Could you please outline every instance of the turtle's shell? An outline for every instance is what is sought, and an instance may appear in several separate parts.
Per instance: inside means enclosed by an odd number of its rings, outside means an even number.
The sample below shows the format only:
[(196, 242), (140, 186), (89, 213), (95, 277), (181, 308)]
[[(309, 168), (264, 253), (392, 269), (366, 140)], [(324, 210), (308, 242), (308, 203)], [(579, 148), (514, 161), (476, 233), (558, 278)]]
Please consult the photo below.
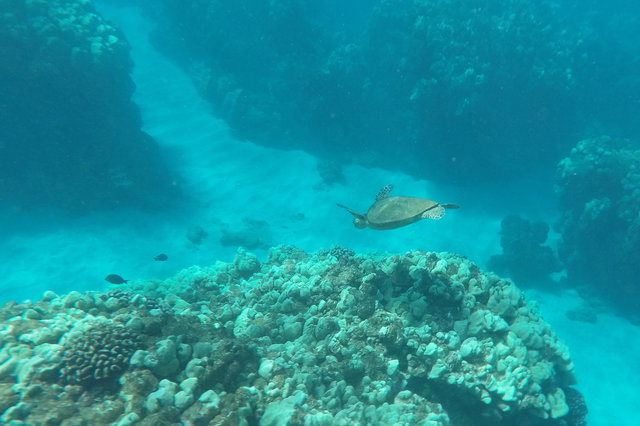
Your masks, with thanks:
[(388, 197), (377, 201), (370, 207), (366, 215), (368, 221), (370, 226), (375, 228), (390, 229), (406, 225), (422, 219), (422, 213), (437, 206), (439, 203), (427, 199), (411, 197)]

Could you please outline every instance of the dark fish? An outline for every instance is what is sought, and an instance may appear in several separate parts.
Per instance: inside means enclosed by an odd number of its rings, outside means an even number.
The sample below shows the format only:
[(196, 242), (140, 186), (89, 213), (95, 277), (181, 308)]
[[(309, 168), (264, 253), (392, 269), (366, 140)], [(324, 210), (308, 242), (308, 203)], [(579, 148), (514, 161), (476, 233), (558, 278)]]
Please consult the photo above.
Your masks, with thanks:
[(105, 279), (106, 281), (113, 284), (121, 284), (126, 283), (129, 281), (122, 278), (122, 277), (116, 274), (110, 274), (105, 277)]
[(154, 260), (157, 261), (164, 261), (168, 260), (168, 256), (166, 254), (162, 253), (154, 257)]

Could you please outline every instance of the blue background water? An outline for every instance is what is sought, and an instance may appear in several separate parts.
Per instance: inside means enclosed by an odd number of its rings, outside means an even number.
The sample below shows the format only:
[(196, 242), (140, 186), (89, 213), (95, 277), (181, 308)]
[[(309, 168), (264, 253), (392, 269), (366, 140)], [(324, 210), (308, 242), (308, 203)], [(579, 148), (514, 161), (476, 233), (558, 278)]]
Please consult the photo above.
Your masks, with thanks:
[[(134, 91), (133, 102), (140, 108), (143, 130), (154, 138), (173, 178), (146, 189), (167, 192), (161, 204), (143, 208), (101, 200), (95, 202), (100, 207), (73, 213), (44, 205), (30, 207), (7, 201), (0, 211), (1, 301), (37, 298), (46, 290), (59, 291), (105, 289), (104, 275), (115, 272), (129, 279), (162, 279), (189, 265), (232, 259), (239, 244), (264, 257), (267, 247), (278, 244), (293, 244), (310, 251), (341, 244), (361, 252), (402, 252), (413, 249), (457, 252), (486, 268), (491, 255), (500, 253), (500, 221), (510, 213), (555, 224), (561, 215), (553, 189), (556, 165), (580, 138), (609, 134), (639, 141), (637, 116), (640, 100), (636, 81), (638, 58), (627, 56), (638, 50), (640, 37), (632, 19), (621, 20), (617, 33), (609, 31), (615, 16), (640, 16), (640, 8), (633, 2), (559, 2), (566, 29), (587, 18), (594, 33), (601, 35), (603, 44), (620, 46), (616, 56), (594, 46), (592, 75), (577, 98), (564, 99), (547, 123), (546, 132), (563, 136), (557, 140), (538, 140), (539, 134), (525, 134), (519, 141), (523, 150), (533, 144), (543, 145), (518, 157), (519, 148), (506, 152), (497, 147), (495, 152), (463, 145), (477, 139), (474, 126), (451, 134), (451, 146), (470, 156), (475, 155), (505, 167), (498, 173), (489, 166), (484, 175), (476, 162), (463, 168), (432, 158), (434, 147), (403, 143), (390, 138), (354, 139), (352, 147), (332, 140), (328, 131), (323, 147), (316, 141), (283, 142), (281, 147), (271, 147), (263, 133), (254, 141), (240, 134), (214, 112), (176, 54), (170, 57), (160, 45), (149, 2), (145, 12), (113, 3), (98, 3), (99, 10), (122, 30), (132, 49)], [(640, 423), (636, 408), (639, 378), (636, 373), (640, 350), (640, 329), (624, 318), (605, 309), (595, 324), (567, 320), (564, 312), (585, 305), (571, 285), (554, 276), (548, 282), (528, 284), (529, 299), (538, 300), (545, 317), (571, 348), (579, 381), (578, 388), (585, 394), (590, 410), (589, 425), (634, 425)], [(335, 206), (336, 201), (364, 211), (378, 190), (387, 183), (394, 183), (396, 194), (423, 196), (464, 206), (437, 222), (421, 222), (389, 233), (354, 229), (350, 216)], [(340, 37), (358, 37), (368, 26), (375, 1), (368, 0), (344, 6), (339, 2), (327, 2), (304, 9), (305, 16), (329, 32), (340, 33)], [(320, 177), (317, 166), (333, 159), (380, 150), (384, 157), (345, 164), (341, 181), (331, 185)], [(525, 124), (532, 109), (508, 103), (496, 123), (513, 120)], [(376, 111), (391, 125), (402, 123), (391, 97), (386, 109)], [(185, 235), (196, 225), (208, 232), (201, 245), (192, 243)], [(20, 168), (20, 154), (3, 150), (3, 162), (13, 155), (12, 167)], [(152, 257), (161, 252), (169, 254), (168, 262), (154, 262)], [(528, 155), (544, 166), (526, 168)], [(348, 123), (342, 129), (351, 137), (358, 130)], [(368, 78), (383, 75), (382, 70), (367, 70)], [(554, 247), (560, 235), (552, 231), (549, 242)], [(514, 101), (527, 99), (513, 87)], [(174, 197), (173, 188), (180, 186), (183, 197)], [(194, 66), (186, 51), (182, 63)], [(507, 127), (502, 136), (522, 130)], [(363, 130), (375, 134), (376, 122)], [(436, 155), (445, 158), (449, 153), (444, 147)], [(491, 85), (482, 90), (501, 92)], [(261, 70), (247, 70), (250, 78)]]

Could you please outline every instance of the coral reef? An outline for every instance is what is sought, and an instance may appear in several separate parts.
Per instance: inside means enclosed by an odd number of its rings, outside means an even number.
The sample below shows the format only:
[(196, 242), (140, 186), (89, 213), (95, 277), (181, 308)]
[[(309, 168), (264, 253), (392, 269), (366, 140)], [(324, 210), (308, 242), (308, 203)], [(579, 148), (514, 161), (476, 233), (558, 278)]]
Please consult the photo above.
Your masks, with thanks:
[[(411, 252), (392, 256), (362, 256), (340, 246), (311, 255), (291, 246), (273, 248), (263, 263), (242, 250), (233, 262), (188, 268), (169, 280), (129, 282), (124, 289), (109, 293), (71, 293), (59, 296), (48, 291), (40, 301), (6, 305), (0, 309), (0, 422), (35, 424), (145, 425), (150, 424), (370, 425), (415, 424), (433, 426), (455, 424), (498, 425), (534, 424), (577, 425), (586, 412), (583, 400), (573, 390), (573, 366), (567, 349), (524, 298), (513, 283), (485, 273), (467, 259), (448, 253)], [(70, 351), (100, 351), (108, 346), (121, 348), (111, 387), (94, 380), (62, 380), (72, 364), (68, 362)], [(81, 355), (84, 365), (91, 358)]]
[(168, 172), (152, 139), (141, 130), (141, 122), (138, 109), (131, 101), (134, 85), (129, 75), (132, 64), (129, 54), (129, 46), (121, 33), (98, 14), (90, 0), (32, 0), (22, 1), (0, 0), (0, 141), (0, 201), (10, 203), (21, 208), (41, 204), (78, 210), (111, 208), (118, 204), (158, 205), (156, 199), (161, 193), (175, 195)]
[(526, 2), (519, 0), (500, 0), (489, 3), (473, 0), (453, 2), (446, 0), (425, 1), (413, 0), (400, 7), (393, 0), (380, 1), (372, 17), (367, 50), (372, 54), (367, 60), (375, 74), (370, 77), (373, 81), (386, 81), (381, 94), (385, 99), (401, 100), (401, 113), (393, 112), (394, 122), (381, 124), (392, 127), (392, 135), (408, 123), (413, 127), (407, 136), (415, 143), (424, 144), (425, 162), (414, 167), (428, 167), (435, 177), (440, 174), (450, 180), (474, 181), (481, 177), (520, 175), (524, 165), (528, 170), (545, 165), (552, 169), (553, 163), (546, 163), (564, 142), (556, 136), (575, 129), (576, 123), (572, 115), (580, 82), (576, 77), (586, 60), (587, 53), (582, 47), (585, 29), (579, 27), (570, 29), (563, 10), (550, 1)]
[(557, 227), (562, 236), (558, 253), (566, 265), (570, 279), (577, 283), (588, 284), (596, 293), (614, 303), (616, 307), (638, 319), (637, 314), (637, 297), (639, 289), (637, 277), (638, 265), (640, 261), (640, 183), (640, 149), (629, 140), (604, 136), (580, 141), (571, 151), (570, 155), (558, 164), (557, 188), (562, 215)]
[(549, 227), (545, 222), (533, 222), (518, 216), (506, 216), (501, 223), (501, 240), (502, 254), (492, 256), (489, 261), (489, 267), (497, 273), (510, 276), (518, 283), (539, 283), (548, 279), (551, 273), (560, 271), (561, 266), (553, 250), (549, 247), (543, 245), (547, 239)]
[[(370, 165), (402, 168), (405, 172), (432, 179), (475, 181), (481, 177), (520, 175), (523, 166), (552, 169), (567, 139), (559, 136), (576, 131), (583, 102), (581, 91), (591, 75), (582, 74), (591, 57), (585, 46), (590, 34), (584, 22), (572, 24), (571, 13), (551, 1), (497, 0), (491, 3), (474, 0), (393, 1), (387, 0), (361, 5), (360, 18), (368, 21), (357, 31), (322, 26), (304, 5), (293, 0), (253, 1), (250, 6), (230, 6), (222, 0), (195, 0), (186, 9), (180, 0), (163, 0), (155, 10), (161, 24), (155, 38), (157, 46), (182, 61), (204, 94), (239, 136), (272, 146), (301, 148), (330, 158)], [(350, 22), (338, 23), (347, 28)]]

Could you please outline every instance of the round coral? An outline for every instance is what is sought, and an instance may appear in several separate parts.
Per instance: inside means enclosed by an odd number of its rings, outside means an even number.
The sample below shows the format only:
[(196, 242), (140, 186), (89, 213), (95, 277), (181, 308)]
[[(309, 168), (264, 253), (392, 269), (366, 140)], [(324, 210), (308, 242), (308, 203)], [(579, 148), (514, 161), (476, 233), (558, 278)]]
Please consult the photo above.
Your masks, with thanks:
[(63, 352), (60, 370), (62, 381), (69, 383), (90, 386), (99, 382), (105, 382), (113, 380), (121, 375), (127, 367), (130, 357), (140, 347), (140, 340), (131, 330), (122, 325), (109, 322), (99, 322), (88, 326), (82, 333), (69, 339)]

